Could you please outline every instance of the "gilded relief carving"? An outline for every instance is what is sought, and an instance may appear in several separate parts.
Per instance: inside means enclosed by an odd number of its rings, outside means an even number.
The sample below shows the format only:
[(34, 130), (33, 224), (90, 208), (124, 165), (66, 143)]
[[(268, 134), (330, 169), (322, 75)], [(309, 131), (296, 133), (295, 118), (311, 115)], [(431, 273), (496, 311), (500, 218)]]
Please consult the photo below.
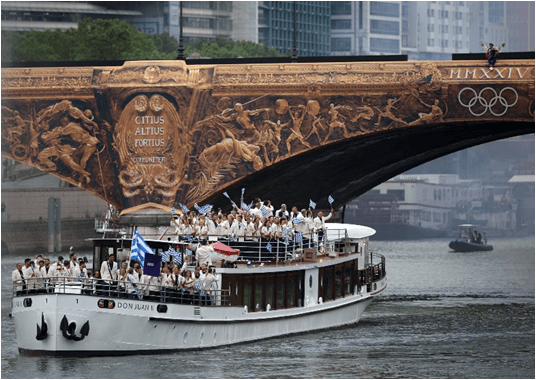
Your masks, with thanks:
[[(370, 62), (257, 65), (188, 66), (183, 62), (127, 62), (123, 67), (21, 69), (3, 70), (2, 87), (12, 98), (2, 106), (2, 151), (4, 155), (57, 175), (123, 208), (151, 202), (167, 205), (199, 203), (217, 191), (257, 171), (312, 149), (343, 140), (391, 129), (408, 128), (460, 119), (460, 109), (470, 117), (481, 114), (472, 103), (471, 93), (484, 89), (472, 89), (472, 85), (452, 84), (469, 76), (472, 82), (492, 80), (489, 73), (482, 78), (478, 69), (462, 62), (456, 69), (443, 62)], [(513, 83), (502, 87), (514, 88), (497, 95), (508, 99), (509, 115), (534, 119), (534, 95)], [(497, 80), (525, 81), (533, 86), (533, 61), (523, 66), (497, 70)], [(496, 117), (498, 103), (493, 110), (484, 115)], [(31, 102), (25, 98), (29, 94), (40, 100)], [(492, 94), (488, 89), (482, 96)]]

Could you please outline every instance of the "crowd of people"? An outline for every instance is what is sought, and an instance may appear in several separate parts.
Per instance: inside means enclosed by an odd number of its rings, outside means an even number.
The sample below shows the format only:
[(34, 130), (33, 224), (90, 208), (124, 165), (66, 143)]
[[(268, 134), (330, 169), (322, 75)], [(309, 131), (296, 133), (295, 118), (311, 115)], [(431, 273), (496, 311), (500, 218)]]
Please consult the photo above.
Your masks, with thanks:
[(332, 217), (333, 208), (328, 216), (324, 216), (322, 211), (318, 212), (316, 218), (311, 207), (307, 209), (303, 208), (299, 211), (295, 205), (288, 211), (286, 204), (282, 204), (277, 211), (270, 201), (262, 201), (259, 197), (253, 206), (248, 207), (243, 203), (240, 208), (235, 202), (231, 201), (233, 208), (231, 212), (227, 214), (222, 213), (221, 208), (217, 213), (213, 212), (206, 215), (191, 211), (173, 215), (170, 225), (175, 230), (170, 233), (177, 235), (179, 240), (202, 240), (206, 239), (213, 241), (223, 237), (238, 241), (263, 241), (267, 242), (283, 240), (287, 237), (291, 239), (299, 232), (304, 237), (318, 236), (318, 242), (322, 244), (325, 227), (325, 222)]
[(210, 293), (213, 284), (219, 280), (215, 267), (211, 266), (209, 241), (214, 241), (222, 237), (239, 241), (281, 241), (286, 238), (292, 238), (297, 234), (304, 236), (318, 236), (319, 249), (323, 249), (322, 245), (325, 222), (331, 218), (333, 210), (326, 217), (320, 210), (315, 218), (311, 208), (299, 211), (295, 205), (289, 210), (284, 203), (276, 211), (270, 201), (256, 200), (254, 207), (238, 207), (232, 200), (233, 210), (226, 215), (220, 211), (204, 214), (188, 211), (174, 214), (170, 223), (174, 229), (172, 233), (182, 240), (196, 240), (203, 243), (198, 246), (196, 252), (196, 265), (194, 271), (186, 270), (186, 262), (181, 267), (171, 260), (162, 263), (162, 267), (158, 278), (144, 274), (141, 265), (135, 260), (118, 264), (113, 253), (92, 273), (86, 269), (87, 258), (78, 258), (71, 247), (68, 261), (61, 256), (53, 263), (42, 255), (36, 255), (34, 260), (27, 258), (24, 263), (18, 263), (12, 274), (16, 295), (27, 293), (33, 294), (53, 292), (57, 283), (81, 283), (82, 293), (103, 296), (115, 296), (127, 298), (143, 298), (151, 300), (167, 302), (193, 302)]
[(135, 260), (118, 264), (115, 260), (115, 255), (111, 254), (107, 261), (103, 261), (100, 267), (92, 273), (86, 269), (86, 261), (81, 258), (77, 260), (77, 253), (72, 252), (69, 260), (64, 260), (60, 255), (55, 263), (51, 264), (50, 259), (46, 258), (41, 255), (36, 255), (34, 260), (27, 258), (24, 263), (18, 263), (12, 274), (16, 295), (28, 294), (53, 293), (57, 284), (79, 283), (82, 294), (127, 298), (145, 299), (164, 302), (189, 303), (209, 302), (213, 284), (219, 280), (216, 269), (206, 263), (202, 263), (193, 270), (186, 270), (186, 263), (180, 266), (172, 261), (162, 263), (162, 268), (159, 276), (155, 277), (144, 274), (140, 263)]

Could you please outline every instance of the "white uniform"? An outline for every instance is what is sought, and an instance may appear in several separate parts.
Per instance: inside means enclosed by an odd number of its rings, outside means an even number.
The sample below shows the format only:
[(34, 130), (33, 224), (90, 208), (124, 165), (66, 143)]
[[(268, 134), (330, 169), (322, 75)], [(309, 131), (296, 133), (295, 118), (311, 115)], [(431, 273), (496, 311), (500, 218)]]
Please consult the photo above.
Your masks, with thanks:
[(46, 270), (44, 266), (41, 268), (37, 268), (35, 271), (36, 276), (35, 279), (35, 289), (43, 289), (44, 287), (44, 283), (43, 283), (46, 277)]
[(210, 219), (207, 223), (207, 230), (209, 238), (210, 239), (216, 239), (218, 234), (218, 223), (211, 220)]
[(206, 291), (210, 290), (212, 284), (218, 281), (219, 281), (219, 276), (216, 274), (214, 274), (216, 275), (208, 273), (203, 280), (203, 284), (201, 288)]
[(15, 269), (12, 273), (12, 280), (15, 285), (15, 291), (20, 292), (18, 291), (23, 291), (23, 285), (25, 281), (24, 282), (23, 275), (18, 271), (20, 270)]
[(101, 265), (100, 272), (102, 279), (106, 281), (115, 280), (117, 280), (118, 276), (118, 267), (116, 262), (111, 263), (110, 265), (108, 261), (103, 261)]
[(313, 222), (314, 224), (314, 228), (315, 232), (323, 231), (325, 228), (325, 221), (329, 220), (332, 216), (331, 212), (328, 216), (323, 216), (322, 218), (316, 217)]
[(207, 245), (203, 246), (199, 246), (196, 251), (196, 260), (199, 266), (203, 263), (207, 263), (207, 265), (212, 265), (212, 260), (211, 262), (210, 254), (215, 251), (211, 245)]
[(22, 271), (25, 281), (28, 290), (33, 289), (35, 289), (35, 276), (31, 276), (34, 274), (34, 270), (33, 266), (30, 265), (29, 267), (24, 266), (22, 267)]

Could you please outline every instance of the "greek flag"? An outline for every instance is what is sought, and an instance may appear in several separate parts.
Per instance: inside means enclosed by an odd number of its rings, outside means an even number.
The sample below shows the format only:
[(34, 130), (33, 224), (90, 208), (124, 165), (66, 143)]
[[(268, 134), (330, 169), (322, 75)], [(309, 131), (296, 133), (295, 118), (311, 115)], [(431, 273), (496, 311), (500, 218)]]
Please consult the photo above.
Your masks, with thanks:
[(268, 212), (268, 209), (263, 205), (262, 204), (260, 211), (261, 209), (262, 217), (265, 217)]
[(189, 211), (189, 209), (184, 205), (183, 204), (179, 204), (181, 207), (184, 213), (187, 214)]
[(288, 235), (287, 235), (284, 240), (283, 243), (284, 245), (288, 245), (289, 244), (289, 240)]
[(303, 233), (301, 232), (297, 232), (295, 236), (295, 242), (298, 243), (302, 243), (303, 241)]
[(208, 204), (203, 206), (198, 209), (197, 209), (200, 214), (206, 214), (211, 211), (211, 210), (213, 206)]
[(135, 230), (134, 231), (131, 248), (131, 254), (130, 258), (131, 260), (135, 259), (139, 261), (140, 265), (143, 266), (145, 259), (145, 254), (149, 253), (154, 255), (154, 252), (147, 244), (138, 232), (139, 231)]
[(170, 246), (168, 250), (168, 251), (162, 253), (162, 254), (161, 258), (162, 262), (167, 262), (170, 256), (175, 254), (175, 250)]
[(309, 206), (313, 209), (317, 208), (316, 207), (316, 203), (314, 202), (310, 199), (310, 201)]
[(230, 197), (227, 192), (223, 192), (223, 195), (230, 200)]
[(175, 252), (173, 262), (178, 265), (181, 265), (182, 263), (182, 256), (181, 252)]
[(251, 208), (253, 204), (253, 201), (249, 206), (247, 205), (243, 202), (241, 202), (241, 208), (245, 211), (249, 211)]
[(200, 207), (199, 207), (197, 203), (194, 203), (194, 208), (199, 212)]
[(334, 201), (334, 200), (331, 195), (329, 196), (328, 197), (328, 201), (330, 204), (331, 205)]
[(189, 243), (190, 242), (192, 241), (192, 237), (188, 234), (186, 235), (186, 239)]
[(201, 289), (203, 284), (200, 282), (199, 282), (194, 285), (194, 288), (199, 291), (199, 295), (202, 296), (206, 295), (205, 294), (205, 292)]
[(272, 250), (272, 246), (269, 242), (266, 246), (266, 248), (271, 254)]
[(187, 248), (186, 251), (186, 256), (191, 256), (192, 255), (192, 251), (191, 250)]
[(77, 282), (81, 282), (83, 281), (81, 273), (80, 272), (77, 276), (75, 281)]
[(176, 212), (175, 213), (175, 209), (174, 205), (171, 209), (171, 212), (173, 216), (174, 216)]
[(245, 188), (242, 188), (240, 201), (242, 202), (240, 203), (243, 203), (243, 199), (245, 191)]
[(293, 224), (297, 224), (305, 222), (302, 220), (304, 219), (293, 218)]

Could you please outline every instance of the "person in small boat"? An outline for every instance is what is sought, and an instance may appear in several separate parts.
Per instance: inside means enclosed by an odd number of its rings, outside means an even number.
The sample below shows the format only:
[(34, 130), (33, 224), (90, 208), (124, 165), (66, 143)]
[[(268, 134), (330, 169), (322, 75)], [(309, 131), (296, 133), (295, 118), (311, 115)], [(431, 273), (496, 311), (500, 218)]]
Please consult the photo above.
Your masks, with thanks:
[(480, 232), (477, 232), (476, 243), (477, 244), (482, 244), (482, 236)]
[(26, 289), (26, 284), (24, 276), (22, 269), (23, 267), (22, 263), (17, 263), (16, 268), (12, 273), (12, 280), (15, 285), (15, 291), (17, 296), (19, 296), (23, 294)]

